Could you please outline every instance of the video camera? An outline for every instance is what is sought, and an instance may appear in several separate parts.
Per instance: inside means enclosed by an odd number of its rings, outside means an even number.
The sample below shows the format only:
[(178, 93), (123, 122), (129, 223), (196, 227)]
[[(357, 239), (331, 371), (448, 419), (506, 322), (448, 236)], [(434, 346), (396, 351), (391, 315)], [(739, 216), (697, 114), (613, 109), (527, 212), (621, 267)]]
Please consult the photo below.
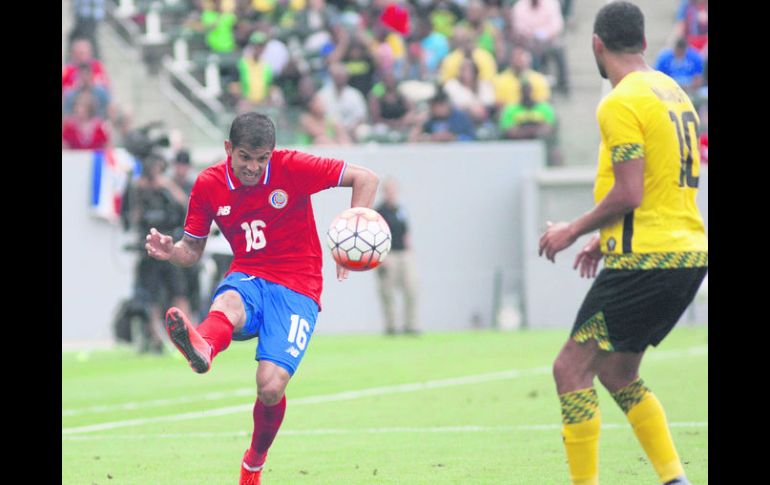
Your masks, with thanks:
[[(166, 229), (172, 228), (184, 219), (184, 213), (179, 213), (186, 208), (179, 208), (170, 194), (160, 191), (153, 195), (144, 191), (143, 196), (136, 200), (132, 200), (131, 183), (126, 188), (121, 209), (121, 216), (124, 230), (129, 230), (131, 225), (129, 218), (129, 207), (135, 205), (141, 208), (141, 216), (138, 222), (139, 227), (154, 227)], [(124, 148), (141, 163), (141, 169), (143, 176), (150, 180), (158, 169), (152, 170), (155, 165), (160, 164), (160, 172), (165, 171), (167, 162), (159, 149), (170, 145), (169, 136), (165, 130), (163, 121), (153, 121), (133, 130), (126, 134), (124, 141)]]
[(170, 144), (168, 135), (163, 128), (165, 124), (163, 121), (153, 121), (126, 134), (124, 142), (125, 148), (129, 153), (144, 163), (148, 156), (152, 154), (157, 148), (164, 147), (168, 147)]

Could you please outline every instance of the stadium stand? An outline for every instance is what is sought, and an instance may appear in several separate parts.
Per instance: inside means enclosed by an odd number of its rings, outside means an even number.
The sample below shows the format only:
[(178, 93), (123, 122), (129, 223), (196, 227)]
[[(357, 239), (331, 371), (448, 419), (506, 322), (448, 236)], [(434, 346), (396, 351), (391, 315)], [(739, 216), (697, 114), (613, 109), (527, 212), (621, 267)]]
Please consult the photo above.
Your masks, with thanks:
[[(492, 65), (496, 101), (487, 121), (476, 117), (474, 140), (498, 140), (507, 138), (497, 125), (505, 106), (500, 94), (500, 79), (505, 79), (505, 90), (517, 91), (508, 97), (519, 97), (522, 75), (532, 84), (535, 99), (544, 89), (555, 112), (555, 129), (547, 144), (562, 154), (565, 165), (593, 164), (596, 151), (590, 119), (600, 92), (590, 46), (590, 29), (586, 14), (604, 2), (589, 0), (575, 9), (570, 1), (558, 1), (563, 19), (559, 43), (564, 72), (525, 44), (513, 42), (513, 7), (532, 0), (488, 0), (478, 1), (440, 0), (284, 0), (268, 1), (220, 0), (104, 0), (104, 20), (125, 43), (140, 52), (146, 71), (168, 81), (169, 89), (157, 89), (157, 81), (146, 79), (147, 86), (135, 87), (110, 122), (126, 126), (134, 112), (170, 113), (168, 99), (185, 105), (184, 115), (170, 119), (170, 126), (178, 125), (195, 134), (187, 137), (218, 144), (235, 112), (257, 107), (276, 120), (279, 145), (304, 145), (323, 141), (303, 128), (302, 115), (311, 112), (310, 100), (330, 80), (329, 65), (340, 61), (349, 73), (351, 85), (361, 92), (367, 104), (367, 116), (362, 128), (348, 135), (352, 143), (396, 143), (406, 141), (414, 123), (427, 118), (430, 100), (439, 87), (446, 88), (441, 72), (446, 60), (458, 72), (464, 56), (457, 52), (464, 35), (470, 37), (471, 56), (486, 59), (476, 63), (482, 78)], [(385, 124), (371, 108), (370, 95), (382, 93), (384, 72), (394, 72), (397, 92), (410, 104), (410, 115), (397, 126)], [(650, 7), (649, 49), (656, 54), (662, 46), (659, 19), (666, 15), (671, 23), (671, 8)], [(522, 47), (530, 59), (525, 75), (511, 66), (513, 49)], [(679, 7), (677, 29), (687, 30), (688, 0)], [(267, 44), (260, 46), (251, 41), (255, 31), (267, 35)], [(262, 101), (245, 101), (248, 97), (257, 98), (267, 85)], [(255, 46), (263, 51), (253, 63)], [(549, 159), (550, 164), (558, 164), (559, 156)], [(119, 69), (131, 61), (122, 58)], [(563, 93), (568, 78), (569, 96)], [(332, 116), (330, 108), (317, 106)], [(158, 119), (158, 115), (136, 122)], [(232, 19), (223, 25), (220, 18)]]
[[(495, 82), (499, 74), (517, 78), (519, 71), (508, 69), (513, 46), (525, 48), (543, 65), (544, 53), (512, 35), (513, 6), (531, 0), (475, 0), (467, 3), (456, 0), (403, 1), (289, 0), (267, 1), (215, 0), (105, 0), (104, 18), (126, 43), (141, 50), (142, 59), (151, 74), (163, 73), (180, 96), (210, 123), (223, 131), (235, 113), (257, 108), (275, 119), (280, 143), (294, 145), (321, 142), (325, 139), (307, 131), (309, 113), (325, 113), (334, 123), (357, 124), (346, 133), (352, 142), (404, 142), (416, 124), (428, 116), (430, 100), (440, 88), (447, 92), (454, 107), (472, 117), (476, 140), (506, 139), (496, 126), (504, 105), (496, 101)], [(329, 94), (320, 96), (311, 110), (311, 98), (331, 85), (330, 66), (339, 63), (347, 70), (349, 87), (363, 95), (365, 116), (356, 122), (340, 118), (336, 106), (319, 106), (331, 102)], [(404, 111), (398, 123), (383, 123), (382, 98), (387, 89), (392, 109)], [(549, 82), (545, 89), (556, 87), (565, 91), (567, 75), (560, 67), (555, 75), (540, 76)], [(468, 69), (464, 79), (457, 79), (468, 55), (475, 63), (478, 79), (474, 79), (474, 69)], [(384, 73), (394, 73), (395, 92), (391, 86)], [(520, 84), (508, 81), (507, 88), (520, 91)], [(369, 108), (373, 105), (381, 109), (375, 114)]]

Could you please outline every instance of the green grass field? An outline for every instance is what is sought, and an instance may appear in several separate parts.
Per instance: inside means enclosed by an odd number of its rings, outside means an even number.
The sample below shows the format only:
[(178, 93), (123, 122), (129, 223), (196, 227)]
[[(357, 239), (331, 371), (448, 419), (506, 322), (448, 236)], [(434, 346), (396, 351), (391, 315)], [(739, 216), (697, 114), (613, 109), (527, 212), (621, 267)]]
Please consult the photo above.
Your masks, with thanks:
[[(567, 335), (567, 330), (544, 331), (431, 333), (417, 337), (351, 336), (315, 336), (304, 360), (288, 389), (286, 417), (268, 456), (263, 484), (568, 484), (567, 468), (560, 435), (560, 411), (549, 367)], [(175, 356), (137, 356), (127, 349), (62, 353), (62, 484), (236, 484), (241, 458), (250, 441), (255, 384), (254, 342), (235, 342), (216, 359), (210, 373), (200, 376)], [(679, 452), (690, 480), (697, 485), (708, 483), (708, 328), (680, 326), (656, 349), (649, 350), (640, 373), (664, 405)], [(598, 387), (603, 428), (600, 443), (600, 481), (606, 485), (656, 484), (657, 478), (621, 412), (607, 392)]]

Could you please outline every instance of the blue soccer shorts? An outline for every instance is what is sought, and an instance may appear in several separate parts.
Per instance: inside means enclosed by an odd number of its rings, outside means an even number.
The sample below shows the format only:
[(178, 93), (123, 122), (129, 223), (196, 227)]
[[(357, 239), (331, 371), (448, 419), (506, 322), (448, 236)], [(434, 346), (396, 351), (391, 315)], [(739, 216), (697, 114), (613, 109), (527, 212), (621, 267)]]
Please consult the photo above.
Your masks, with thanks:
[(314, 300), (279, 284), (239, 272), (233, 272), (226, 277), (216, 289), (212, 300), (225, 291), (233, 290), (239, 293), (244, 304), (246, 315), (246, 320), (242, 330), (233, 334), (233, 340), (242, 341), (259, 337), (255, 360), (264, 360), (272, 362), (288, 371), (291, 376), (295, 373), (305, 353), (315, 326), (319, 309)]

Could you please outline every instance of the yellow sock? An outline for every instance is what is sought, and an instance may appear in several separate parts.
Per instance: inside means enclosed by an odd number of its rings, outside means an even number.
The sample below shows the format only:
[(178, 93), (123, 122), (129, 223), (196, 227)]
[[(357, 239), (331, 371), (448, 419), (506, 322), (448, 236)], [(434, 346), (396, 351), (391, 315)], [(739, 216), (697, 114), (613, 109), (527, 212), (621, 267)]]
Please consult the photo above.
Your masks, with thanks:
[(611, 395), (626, 414), (635, 434), (663, 483), (685, 474), (683, 468), (672, 439), (663, 407), (654, 394), (646, 387), (640, 378)]
[(598, 396), (594, 388), (588, 388), (559, 395), (561, 404), (562, 418), (562, 435), (569, 466), (570, 476), (573, 485), (598, 485), (598, 444), (600, 432), (600, 415), (598, 407)]

